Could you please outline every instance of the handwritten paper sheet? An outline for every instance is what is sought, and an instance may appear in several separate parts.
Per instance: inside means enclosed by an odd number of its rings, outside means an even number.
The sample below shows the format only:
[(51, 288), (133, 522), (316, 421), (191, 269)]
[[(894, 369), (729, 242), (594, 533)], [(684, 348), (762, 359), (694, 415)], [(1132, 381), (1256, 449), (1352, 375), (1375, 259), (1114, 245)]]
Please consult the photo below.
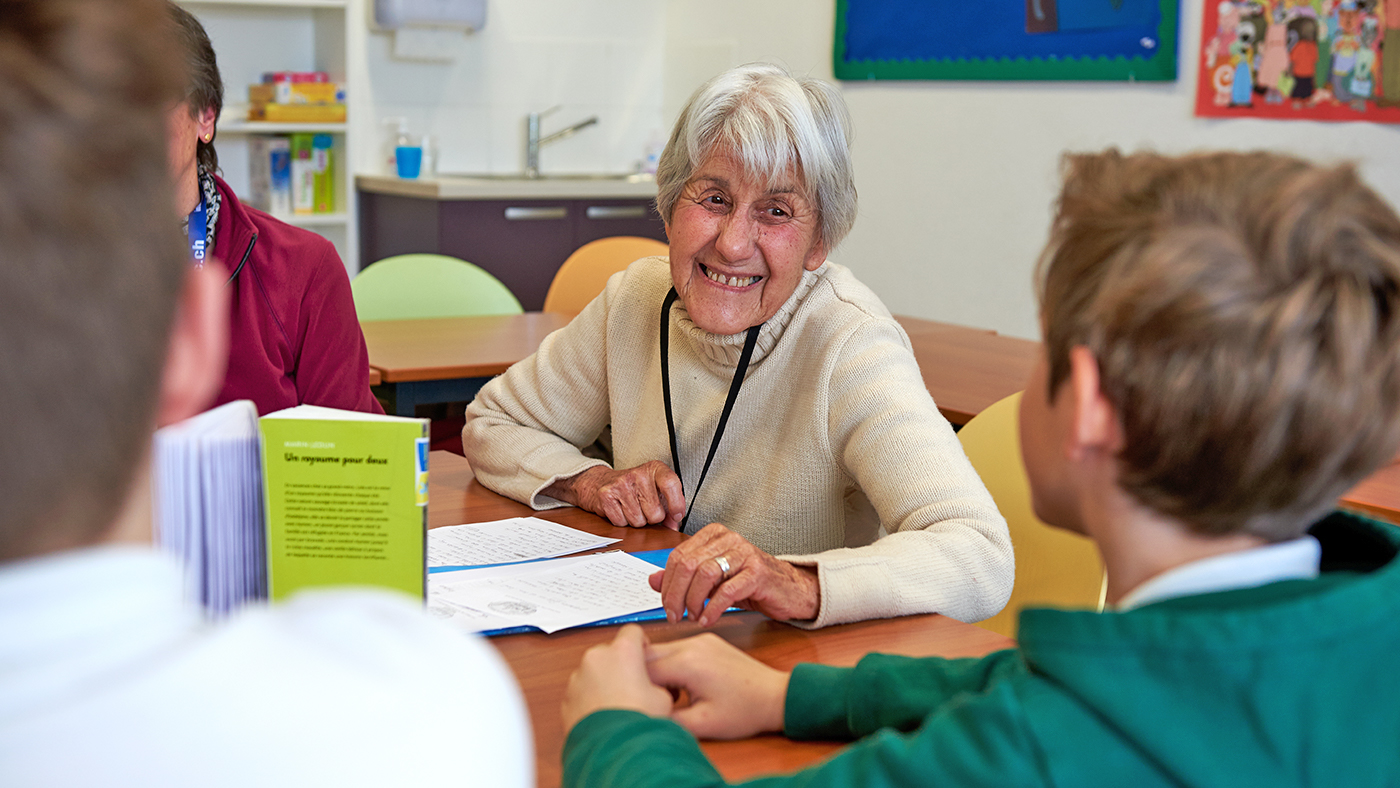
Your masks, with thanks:
[(616, 543), (620, 539), (606, 538), (534, 517), (528, 517), (434, 528), (428, 531), (428, 567), (457, 566), (479, 566), (527, 561), (567, 555)]
[(604, 553), (510, 566), (429, 575), (428, 606), (430, 613), (467, 631), (476, 632), (518, 626), (534, 626), (548, 633), (605, 619), (660, 608), (661, 595), (651, 589), (647, 579), (658, 567), (623, 552)]

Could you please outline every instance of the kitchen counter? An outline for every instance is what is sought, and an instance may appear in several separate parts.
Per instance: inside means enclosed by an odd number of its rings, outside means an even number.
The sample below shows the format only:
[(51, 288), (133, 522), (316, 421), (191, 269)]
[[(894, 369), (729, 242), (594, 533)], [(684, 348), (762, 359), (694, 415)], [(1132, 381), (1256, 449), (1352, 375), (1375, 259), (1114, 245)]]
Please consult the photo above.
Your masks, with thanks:
[(395, 254), (434, 253), (456, 257), (482, 267), (506, 285), (528, 311), (539, 311), (555, 274), (572, 252), (590, 241), (611, 236), (637, 236), (665, 241), (665, 227), (654, 207), (656, 185), (653, 179), (632, 181), (624, 178), (547, 177), (539, 179), (443, 176), (420, 179), (357, 175), (361, 268)]
[(438, 200), (507, 200), (612, 199), (655, 198), (657, 186), (651, 176), (619, 176), (615, 177), (565, 176), (530, 179), (502, 176), (484, 177), (441, 175), (432, 178), (404, 179), (389, 176), (357, 175), (354, 181), (358, 190), (367, 193)]

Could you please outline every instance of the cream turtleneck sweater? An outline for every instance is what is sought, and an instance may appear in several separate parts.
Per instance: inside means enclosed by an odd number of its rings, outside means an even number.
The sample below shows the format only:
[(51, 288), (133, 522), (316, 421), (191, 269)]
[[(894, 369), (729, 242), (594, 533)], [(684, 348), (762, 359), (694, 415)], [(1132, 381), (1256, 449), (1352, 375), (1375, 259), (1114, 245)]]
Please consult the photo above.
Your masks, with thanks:
[[(688, 533), (714, 521), (724, 524), (767, 552), (818, 570), (822, 607), (812, 626), (935, 611), (963, 621), (978, 621), (999, 612), (1010, 594), (1015, 569), (1007, 526), (925, 387), (906, 335), (875, 295), (841, 266), (828, 262), (814, 272), (806, 272), (793, 295), (761, 329), (750, 367), (715, 458), (687, 523)], [(546, 338), (537, 352), (485, 386), (468, 409), (462, 443), (477, 477), (487, 487), (541, 510), (565, 505), (540, 491), (601, 462), (579, 452), (611, 423), (616, 468), (629, 468), (654, 460), (672, 463), (660, 378), (659, 309), (672, 283), (666, 258), (642, 259), (609, 280), (606, 290), (567, 326)], [(669, 315), (671, 392), (686, 498), (690, 504), (746, 335), (720, 336), (696, 327), (678, 300)]]

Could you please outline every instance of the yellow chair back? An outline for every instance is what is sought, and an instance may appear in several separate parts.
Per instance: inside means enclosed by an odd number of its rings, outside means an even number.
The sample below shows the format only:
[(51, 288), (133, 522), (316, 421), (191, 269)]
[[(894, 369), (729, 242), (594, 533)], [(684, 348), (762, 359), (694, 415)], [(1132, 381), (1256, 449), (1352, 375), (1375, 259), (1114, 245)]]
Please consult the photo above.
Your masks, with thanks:
[(1049, 526), (1034, 515), (1031, 503), (1029, 484), (1020, 456), (1019, 417), (1020, 392), (996, 402), (970, 420), (958, 433), (964, 449), (1008, 523), (1015, 554), (1015, 585), (1005, 610), (977, 625), (1014, 638), (1020, 610), (1029, 607), (1087, 608), (1102, 610), (1106, 581), (1103, 565), (1096, 546), (1086, 537)]
[(571, 254), (556, 274), (545, 297), (543, 311), (576, 316), (590, 302), (602, 292), (609, 277), (640, 258), (659, 255), (664, 256), (669, 253), (669, 245), (653, 239), (631, 236), (617, 236), (590, 241)]

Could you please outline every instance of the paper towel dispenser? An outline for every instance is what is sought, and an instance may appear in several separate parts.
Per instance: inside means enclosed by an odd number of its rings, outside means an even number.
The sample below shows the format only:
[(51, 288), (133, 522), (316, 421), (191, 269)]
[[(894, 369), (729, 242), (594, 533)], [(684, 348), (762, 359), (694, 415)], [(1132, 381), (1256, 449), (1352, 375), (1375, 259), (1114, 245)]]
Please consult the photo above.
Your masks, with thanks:
[(379, 28), (387, 30), (398, 30), (408, 27), (450, 27), (473, 31), (481, 29), (485, 25), (486, 9), (486, 0), (374, 0), (374, 21)]

